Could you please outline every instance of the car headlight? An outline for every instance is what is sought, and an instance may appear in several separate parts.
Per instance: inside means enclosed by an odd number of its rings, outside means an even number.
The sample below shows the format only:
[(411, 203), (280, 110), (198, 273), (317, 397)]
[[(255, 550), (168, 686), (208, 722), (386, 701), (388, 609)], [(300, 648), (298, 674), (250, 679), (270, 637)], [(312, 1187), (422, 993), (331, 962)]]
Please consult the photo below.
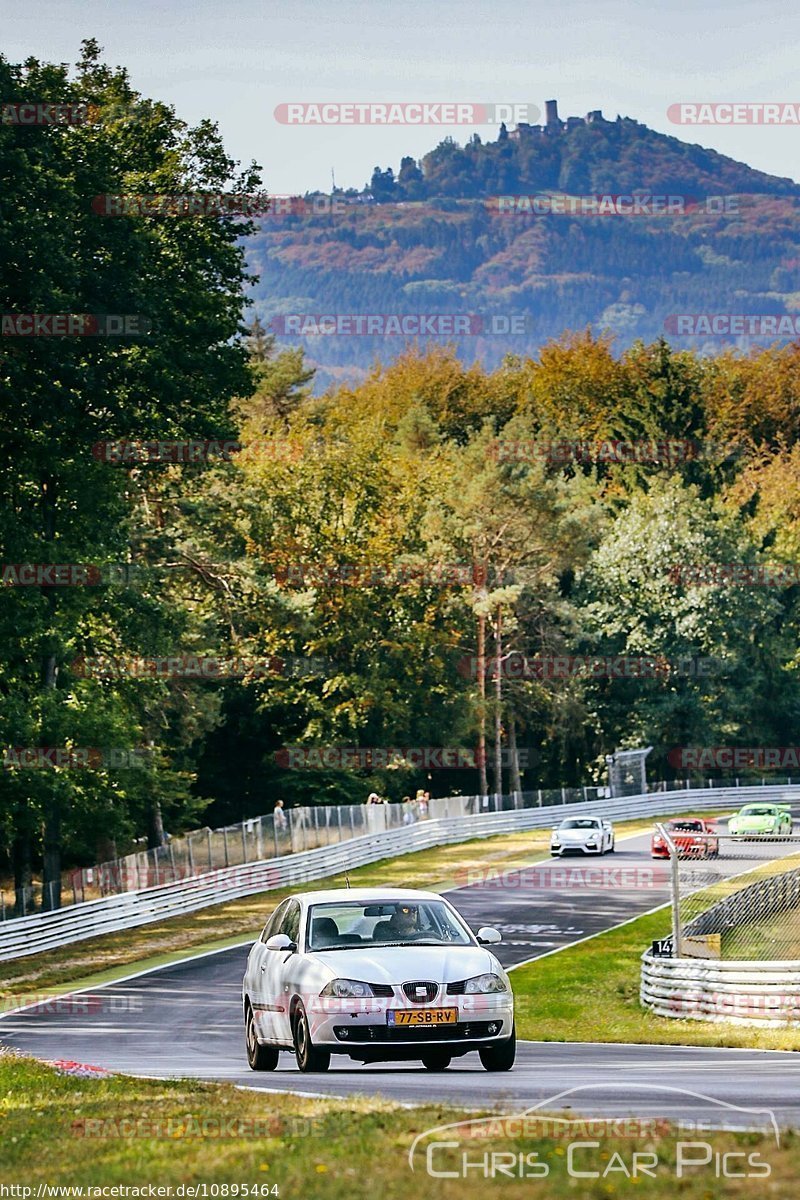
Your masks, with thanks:
[(497, 992), (504, 992), (508, 990), (504, 981), (496, 973), (486, 973), (471, 978), (465, 981), (464, 990), (464, 994), (485, 994)]
[(338, 978), (329, 982), (320, 992), (321, 996), (344, 998), (363, 998), (373, 996), (374, 992), (370, 984), (365, 982), (344, 978)]
[(554, 834), (551, 838), (551, 844), (559, 844), (560, 840), (559, 836)]

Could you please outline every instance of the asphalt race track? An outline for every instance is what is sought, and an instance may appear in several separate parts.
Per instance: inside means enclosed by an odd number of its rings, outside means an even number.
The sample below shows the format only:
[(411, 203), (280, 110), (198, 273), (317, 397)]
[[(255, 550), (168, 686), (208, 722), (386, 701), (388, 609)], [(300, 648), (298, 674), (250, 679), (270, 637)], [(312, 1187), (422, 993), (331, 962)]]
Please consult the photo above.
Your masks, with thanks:
[[(165, 1077), (188, 1076), (266, 1089), (336, 1095), (379, 1094), (398, 1102), (447, 1101), (457, 1105), (493, 1104), (515, 1112), (561, 1097), (549, 1107), (603, 1115), (638, 1114), (745, 1125), (754, 1119), (720, 1104), (772, 1110), (781, 1125), (800, 1125), (800, 1054), (686, 1047), (521, 1042), (512, 1073), (485, 1073), (476, 1055), (456, 1060), (445, 1073), (431, 1073), (415, 1063), (364, 1066), (334, 1055), (329, 1073), (301, 1076), (290, 1053), (283, 1054), (277, 1071), (257, 1074), (248, 1069), (244, 1052), (240, 992), (247, 945), (182, 962), (87, 994), (3, 1017), (0, 1023), (1, 1044), (47, 1060), (68, 1059), (143, 1076)], [(667, 865), (649, 859), (649, 835), (619, 840), (617, 852), (602, 859), (576, 857), (557, 862), (507, 875), (502, 886), (497, 877), (447, 893), (473, 928), (492, 923), (505, 934), (497, 955), (507, 967), (541, 956), (659, 906), (668, 900)], [(612, 876), (613, 886), (592, 886), (599, 865)], [(731, 863), (731, 874), (748, 869), (744, 856)], [(665, 911), (665, 935), (669, 930), (669, 914)]]

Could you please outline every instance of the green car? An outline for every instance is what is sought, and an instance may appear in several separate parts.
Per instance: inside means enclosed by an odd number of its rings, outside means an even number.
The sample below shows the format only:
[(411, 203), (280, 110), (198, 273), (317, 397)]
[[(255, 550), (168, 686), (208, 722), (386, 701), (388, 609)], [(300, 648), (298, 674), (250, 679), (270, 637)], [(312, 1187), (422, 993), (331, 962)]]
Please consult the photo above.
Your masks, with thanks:
[(784, 834), (792, 833), (792, 821), (790, 804), (752, 803), (743, 807), (728, 823), (729, 832), (738, 836), (750, 836)]

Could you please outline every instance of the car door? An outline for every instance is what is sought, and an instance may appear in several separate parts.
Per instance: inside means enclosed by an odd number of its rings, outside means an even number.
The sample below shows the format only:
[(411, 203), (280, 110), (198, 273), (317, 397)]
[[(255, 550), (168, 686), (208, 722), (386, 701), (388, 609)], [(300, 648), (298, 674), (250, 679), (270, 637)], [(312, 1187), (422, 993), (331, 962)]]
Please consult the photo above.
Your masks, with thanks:
[(274, 980), (276, 953), (267, 949), (266, 942), (272, 935), (278, 932), (287, 911), (290, 901), (285, 899), (278, 907), (267, 922), (259, 940), (252, 949), (248, 968), (248, 982), (257, 1030), (260, 1037), (265, 1040), (273, 1040), (275, 1035), (274, 1001), (271, 996)]
[[(289, 1004), (292, 988), (292, 980), (297, 975), (298, 951), (267, 951), (263, 976), (265, 981), (265, 1000), (269, 1005), (271, 1019), (272, 1039), (284, 1043), (292, 1043), (289, 1016)], [(279, 925), (273, 932), (286, 935), (297, 947), (299, 938), (301, 907), (297, 900), (288, 900)]]

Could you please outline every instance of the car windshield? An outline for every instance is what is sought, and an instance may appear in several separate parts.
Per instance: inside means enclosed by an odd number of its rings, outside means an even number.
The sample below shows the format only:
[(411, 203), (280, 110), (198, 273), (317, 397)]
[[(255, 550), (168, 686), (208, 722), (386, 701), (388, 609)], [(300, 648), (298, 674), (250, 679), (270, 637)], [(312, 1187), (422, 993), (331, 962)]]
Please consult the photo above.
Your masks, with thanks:
[(443, 901), (392, 900), (383, 902), (344, 902), (313, 905), (309, 910), (308, 921), (307, 948), (311, 951), (359, 948), (363, 946), (473, 944), (468, 930)]
[(772, 807), (755, 805), (743, 808), (740, 812), (739, 816), (771, 816), (775, 815), (775, 811)]
[(562, 822), (560, 828), (563, 829), (596, 830), (598, 826), (597, 820), (592, 819), (569, 819)]
[(703, 824), (699, 821), (675, 821), (669, 823), (667, 827), (671, 832), (703, 832)]

